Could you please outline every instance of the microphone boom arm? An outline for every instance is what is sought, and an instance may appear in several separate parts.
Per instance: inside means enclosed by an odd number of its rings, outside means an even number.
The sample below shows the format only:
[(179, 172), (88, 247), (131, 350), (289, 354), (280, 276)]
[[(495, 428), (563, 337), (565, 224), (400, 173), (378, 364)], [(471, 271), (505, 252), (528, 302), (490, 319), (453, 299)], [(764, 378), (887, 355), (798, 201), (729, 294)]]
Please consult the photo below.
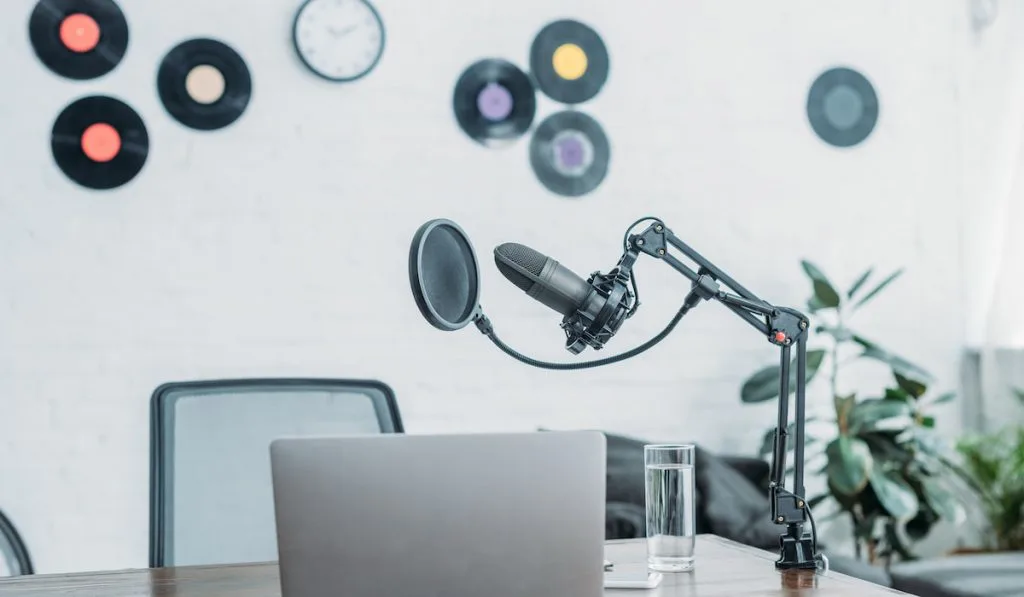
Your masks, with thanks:
[[(641, 232), (628, 236), (627, 249), (644, 253), (665, 262), (692, 282), (692, 289), (686, 303), (695, 305), (702, 300), (717, 300), (766, 337), (770, 343), (780, 347), (780, 370), (778, 414), (772, 458), (769, 494), (771, 518), (775, 524), (786, 525), (788, 531), (780, 537), (780, 558), (775, 562), (778, 569), (816, 569), (816, 535), (813, 518), (809, 519), (813, 533), (804, 532), (803, 526), (810, 515), (804, 496), (804, 464), (807, 340), (810, 323), (805, 315), (793, 309), (774, 306), (761, 299), (737, 282), (676, 236), (658, 219)], [(792, 346), (796, 344), (794, 451), (794, 483), (792, 492), (785, 487)], [(696, 272), (669, 252), (669, 248), (677, 250), (698, 265)], [(722, 290), (723, 285), (736, 294)]]

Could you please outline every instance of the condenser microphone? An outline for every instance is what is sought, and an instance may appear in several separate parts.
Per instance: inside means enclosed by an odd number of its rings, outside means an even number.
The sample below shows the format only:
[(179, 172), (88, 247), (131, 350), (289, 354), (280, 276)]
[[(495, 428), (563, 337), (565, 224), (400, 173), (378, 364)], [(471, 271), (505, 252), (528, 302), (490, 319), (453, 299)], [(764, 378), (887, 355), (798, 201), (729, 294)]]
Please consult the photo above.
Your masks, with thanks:
[(623, 321), (633, 313), (634, 294), (629, 287), (632, 261), (624, 268), (622, 263), (607, 274), (596, 272), (585, 280), (555, 260), (527, 246), (517, 243), (505, 243), (495, 248), (494, 255), (497, 268), (507, 279), (534, 299), (563, 315), (561, 326), (567, 335), (566, 349), (576, 355), (589, 346), (598, 351), (616, 333)]
[(496, 266), (503, 276), (534, 299), (549, 307), (564, 316), (570, 315), (582, 306), (593, 291), (592, 287), (580, 276), (563, 266), (557, 261), (527, 246), (516, 243), (504, 243), (493, 249)]

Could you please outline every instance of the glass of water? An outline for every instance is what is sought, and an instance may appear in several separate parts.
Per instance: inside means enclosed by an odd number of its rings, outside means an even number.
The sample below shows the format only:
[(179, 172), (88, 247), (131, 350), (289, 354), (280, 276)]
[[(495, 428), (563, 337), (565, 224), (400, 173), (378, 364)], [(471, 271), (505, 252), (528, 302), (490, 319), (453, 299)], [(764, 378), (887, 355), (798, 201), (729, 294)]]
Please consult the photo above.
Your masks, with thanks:
[(682, 572), (692, 570), (694, 565), (695, 533), (695, 487), (694, 470), (695, 446), (687, 444), (657, 444), (644, 446), (648, 567), (652, 570), (662, 572)]

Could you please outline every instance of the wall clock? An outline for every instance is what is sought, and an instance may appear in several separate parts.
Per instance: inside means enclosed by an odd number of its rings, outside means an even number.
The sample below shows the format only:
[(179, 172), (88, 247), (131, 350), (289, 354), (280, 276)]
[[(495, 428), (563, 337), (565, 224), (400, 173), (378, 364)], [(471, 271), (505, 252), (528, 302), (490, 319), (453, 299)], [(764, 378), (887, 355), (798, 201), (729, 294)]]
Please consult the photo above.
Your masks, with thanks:
[(316, 75), (333, 82), (350, 82), (364, 77), (375, 68), (383, 53), (385, 41), (385, 32), (382, 20), (378, 12), (368, 0), (306, 0), (297, 11), (293, 26), (293, 43), (302, 63)]

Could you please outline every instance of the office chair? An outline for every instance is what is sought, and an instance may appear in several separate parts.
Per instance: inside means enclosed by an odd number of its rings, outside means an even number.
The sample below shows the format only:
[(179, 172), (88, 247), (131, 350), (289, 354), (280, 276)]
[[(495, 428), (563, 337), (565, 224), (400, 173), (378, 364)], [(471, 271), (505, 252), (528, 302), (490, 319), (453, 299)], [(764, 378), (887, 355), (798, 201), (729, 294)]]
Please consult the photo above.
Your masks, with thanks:
[(320, 379), (243, 379), (170, 383), (157, 387), (151, 399), (150, 528), (149, 567), (246, 563), (278, 560), (269, 454), (269, 442), (281, 436), (404, 433), (395, 397), (390, 387), (377, 381)]
[(27, 548), (13, 524), (0, 510), (0, 577), (28, 575), (33, 574), (33, 566)]

